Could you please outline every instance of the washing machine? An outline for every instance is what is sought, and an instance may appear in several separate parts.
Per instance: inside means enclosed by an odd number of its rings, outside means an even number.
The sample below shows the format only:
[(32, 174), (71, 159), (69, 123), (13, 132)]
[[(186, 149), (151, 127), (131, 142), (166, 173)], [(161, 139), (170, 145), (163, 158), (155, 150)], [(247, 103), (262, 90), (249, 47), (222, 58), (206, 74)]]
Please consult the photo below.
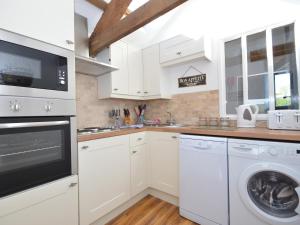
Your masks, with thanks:
[(300, 144), (294, 143), (273, 142), (249, 140), (228, 139), (229, 169), (229, 187), (230, 225), (300, 225), (300, 207), (299, 203), (300, 193)]

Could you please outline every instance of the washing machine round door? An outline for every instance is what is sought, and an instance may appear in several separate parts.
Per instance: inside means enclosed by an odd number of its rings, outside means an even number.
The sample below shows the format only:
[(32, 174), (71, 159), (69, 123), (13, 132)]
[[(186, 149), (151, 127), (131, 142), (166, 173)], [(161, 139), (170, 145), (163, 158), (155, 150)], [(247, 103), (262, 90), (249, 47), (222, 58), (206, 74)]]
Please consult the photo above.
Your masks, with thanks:
[(300, 225), (300, 172), (296, 171), (285, 166), (282, 166), (278, 164), (271, 164), (257, 164), (250, 167), (242, 173), (240, 180), (240, 184), (239, 188), (241, 197), (245, 205), (258, 217), (263, 221), (269, 224), (276, 225)]

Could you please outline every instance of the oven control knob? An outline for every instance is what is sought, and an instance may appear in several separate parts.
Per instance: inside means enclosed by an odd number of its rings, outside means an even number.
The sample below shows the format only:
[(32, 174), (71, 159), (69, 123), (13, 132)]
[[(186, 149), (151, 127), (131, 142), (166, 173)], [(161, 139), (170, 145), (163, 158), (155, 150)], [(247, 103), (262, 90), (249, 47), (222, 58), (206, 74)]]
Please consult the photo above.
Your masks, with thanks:
[(268, 150), (270, 151), (268, 151), (271, 156), (277, 156), (279, 153), (277, 149), (273, 147)]
[(46, 104), (48, 105), (45, 105), (45, 110), (46, 112), (50, 112), (52, 110), (52, 106), (50, 104)]
[(17, 112), (19, 112), (21, 108), (20, 104), (18, 103), (13, 103), (11, 106), (12, 111)]

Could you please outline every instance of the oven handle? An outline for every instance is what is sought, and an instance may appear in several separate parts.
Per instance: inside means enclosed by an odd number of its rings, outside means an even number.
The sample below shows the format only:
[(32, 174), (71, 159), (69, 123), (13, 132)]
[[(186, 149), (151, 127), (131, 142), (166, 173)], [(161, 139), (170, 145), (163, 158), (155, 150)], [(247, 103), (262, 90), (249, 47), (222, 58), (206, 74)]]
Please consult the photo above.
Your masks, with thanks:
[(0, 129), (5, 129), (22, 128), (41, 127), (50, 126), (54, 126), (65, 125), (71, 123), (68, 121), (50, 121), (46, 122), (33, 122), (15, 123), (4, 123), (0, 124)]

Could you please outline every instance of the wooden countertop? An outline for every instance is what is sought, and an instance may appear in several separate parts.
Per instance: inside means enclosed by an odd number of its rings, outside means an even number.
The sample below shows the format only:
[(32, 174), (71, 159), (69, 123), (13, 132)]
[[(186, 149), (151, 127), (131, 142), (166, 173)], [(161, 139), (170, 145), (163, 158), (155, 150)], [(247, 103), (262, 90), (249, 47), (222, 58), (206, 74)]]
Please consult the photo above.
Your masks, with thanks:
[(198, 127), (194, 127), (180, 127), (176, 128), (164, 127), (146, 127), (138, 129), (125, 129), (106, 132), (94, 134), (80, 135), (78, 137), (78, 142), (90, 141), (91, 140), (99, 139), (129, 134), (146, 131), (169, 132), (179, 133), (200, 135), (215, 136), (227, 137), (238, 138), (242, 138), (257, 139), (266, 140), (289, 141), (300, 142), (300, 131), (273, 130), (270, 130), (266, 128), (222, 128), (204, 127), (202, 128)]

